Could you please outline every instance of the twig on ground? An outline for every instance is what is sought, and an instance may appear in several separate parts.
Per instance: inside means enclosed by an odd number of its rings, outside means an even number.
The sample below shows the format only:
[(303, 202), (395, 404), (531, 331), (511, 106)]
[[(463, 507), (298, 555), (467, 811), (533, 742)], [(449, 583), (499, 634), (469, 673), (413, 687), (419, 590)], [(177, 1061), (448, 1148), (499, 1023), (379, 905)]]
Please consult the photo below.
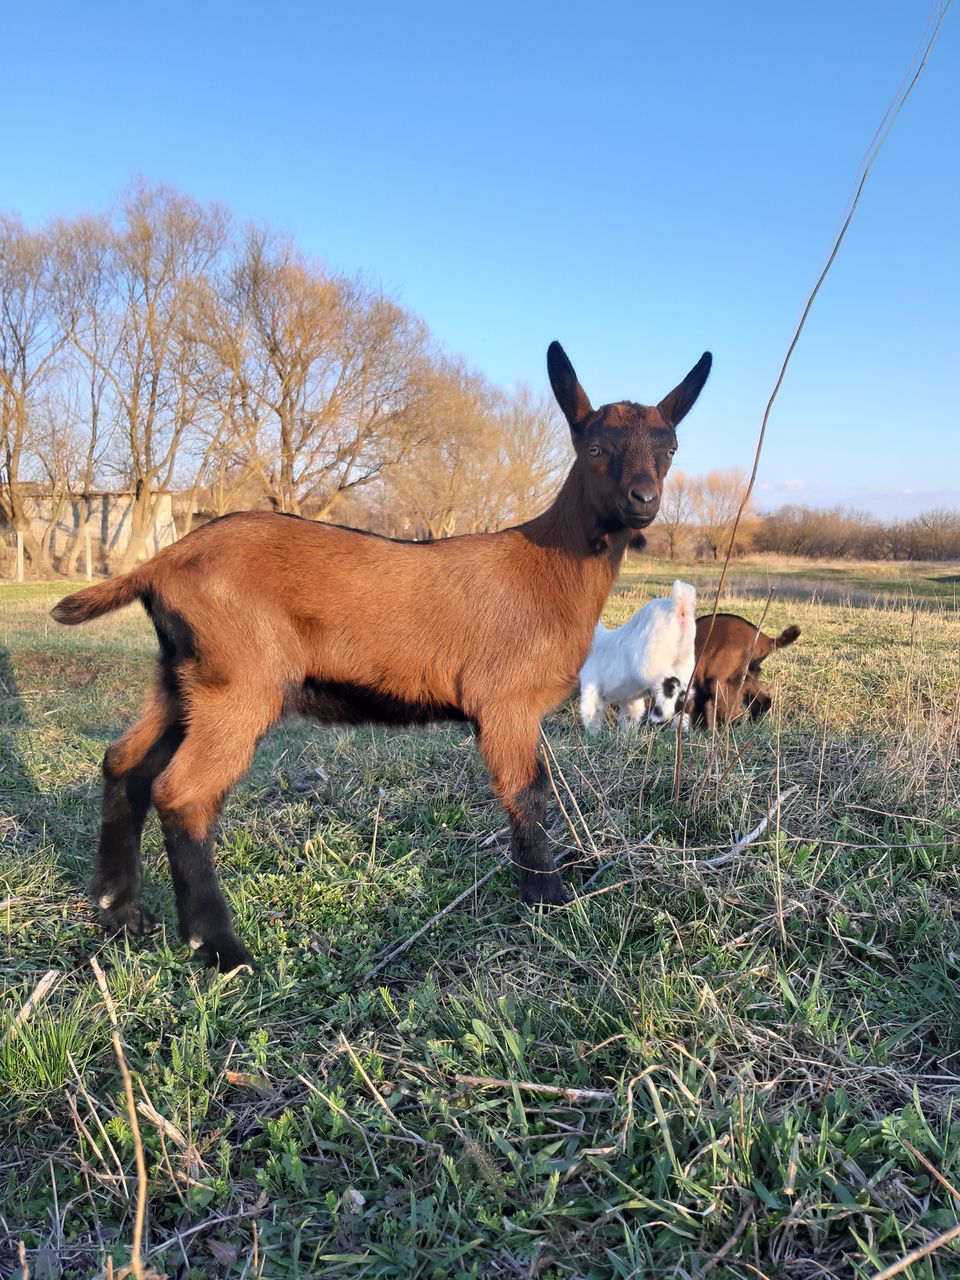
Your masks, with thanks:
[(408, 950), (410, 946), (439, 920), (454, 909), (462, 902), (472, 895), (509, 862), (510, 855), (503, 855), (491, 869), (429, 919), (403, 941), (391, 950), (366, 973), (362, 980), (367, 982), (391, 962)]
[(572, 833), (578, 845), (585, 851), (582, 841), (573, 823), (567, 814), (553, 779), (553, 772), (550, 767), (550, 760), (562, 782), (589, 842), (594, 856), (598, 856), (598, 851), (591, 831), (584, 817), (574, 793), (568, 783), (550, 742), (545, 731), (541, 725), (541, 737), (550, 759), (543, 757), (550, 783), (558, 803)]
[(701, 1280), (713, 1270), (739, 1241), (754, 1211), (754, 1205), (748, 1204), (741, 1217), (733, 1233), (723, 1245), (719, 1248), (695, 1274), (694, 1280)]
[[(371, 1164), (375, 1179), (380, 1180), (380, 1172), (370, 1144), (370, 1138), (376, 1136), (352, 1116), (326, 1093), (302, 1074), (298, 1073), (296, 1078), (314, 1094), (322, 1099), (331, 1110), (359, 1132), (363, 1138)], [(387, 1135), (383, 1134), (379, 1137), (407, 1143), (411, 1140), (402, 1135)]]
[(904, 1145), (911, 1153), (944, 1188), (956, 1199), (960, 1202), (960, 1193), (915, 1146), (905, 1139), (901, 1139)]
[(700, 860), (694, 864), (696, 869), (700, 871), (714, 870), (738, 858), (746, 848), (757, 841), (766, 830), (773, 815), (800, 790), (799, 784), (793, 784), (778, 795), (757, 827), (737, 841), (727, 852), (712, 859)]
[(416, 1145), (425, 1147), (429, 1149), (439, 1149), (438, 1144), (430, 1142), (407, 1128), (391, 1110), (385, 1099), (360, 1062), (355, 1052), (345, 1036), (341, 1033), (341, 1045), (348, 1055), (355, 1069), (358, 1073), (374, 1099), (390, 1119), (408, 1139)]
[(481, 842), (479, 847), (483, 849), (487, 848), (496, 843), (499, 839), (508, 837), (510, 833), (509, 827), (505, 827), (493, 832)]
[(142, 1241), (147, 1202), (148, 1184), (145, 1158), (138, 1120), (131, 1073), (127, 1064), (119, 1033), (119, 1025), (115, 1007), (107, 985), (104, 972), (96, 958), (91, 956), (90, 963), (112, 1025), (111, 1037), (118, 1066), (123, 1079), (127, 1111), (134, 1145), (137, 1174), (137, 1194), (130, 1263), (120, 1274), (132, 1274), (136, 1280), (147, 1280), (142, 1254)]
[(189, 1185), (204, 1186), (198, 1179), (203, 1170), (203, 1162), (196, 1147), (191, 1144), (180, 1129), (157, 1111), (150, 1099), (141, 1081), (140, 1086), (143, 1096), (137, 1104), (138, 1113), (154, 1125), (159, 1133), (172, 1182), (176, 1186), (176, 1179), (170, 1166), (166, 1145), (167, 1138), (179, 1149), (184, 1163), (183, 1176)]
[(611, 1090), (599, 1090), (540, 1084), (533, 1082), (449, 1072), (437, 1067), (428, 1067), (404, 1057), (377, 1049), (377, 1055), (428, 1078), (435, 1076), (462, 1085), (481, 1088), (518, 1089), (546, 1096), (562, 1097), (572, 1102), (603, 1102), (609, 1104), (615, 1102), (616, 1094)]
[(539, 1084), (534, 1082), (512, 1080), (467, 1074), (455, 1073), (449, 1077), (457, 1083), (482, 1088), (517, 1089), (547, 1096), (562, 1097), (571, 1102), (596, 1102), (613, 1103), (616, 1095), (611, 1090), (597, 1090)]
[(180, 1244), (183, 1240), (200, 1232), (225, 1223), (239, 1220), (264, 1213), (263, 1205), (256, 1205), (236, 1212), (206, 1219), (194, 1226), (179, 1232), (150, 1250), (147, 1256), (153, 1258), (165, 1252), (175, 1245)]
[(17, 1036), (19, 1028), (25, 1024), (36, 1010), (39, 1005), (52, 991), (60, 976), (60, 971), (51, 968), (43, 975), (6, 1031), (0, 1043), (13, 1039)]
[(71, 1054), (67, 1052), (67, 1059), (81, 1094), (86, 1102), (90, 1114), (103, 1140), (105, 1149), (109, 1152), (117, 1169), (119, 1182), (123, 1189), (125, 1200), (130, 1201), (130, 1193), (122, 1163), (99, 1114), (94, 1100), (90, 1094)]
[(927, 1243), (911, 1251), (897, 1262), (877, 1273), (873, 1276), (871, 1280), (891, 1280), (895, 1276), (900, 1274), (914, 1263), (931, 1254), (960, 1235), (960, 1223)]
[(653, 837), (661, 828), (664, 823), (657, 823), (638, 844), (621, 855), (606, 862), (584, 882), (582, 889), (586, 890), (592, 883), (609, 870), (632, 857), (641, 849), (648, 847)]

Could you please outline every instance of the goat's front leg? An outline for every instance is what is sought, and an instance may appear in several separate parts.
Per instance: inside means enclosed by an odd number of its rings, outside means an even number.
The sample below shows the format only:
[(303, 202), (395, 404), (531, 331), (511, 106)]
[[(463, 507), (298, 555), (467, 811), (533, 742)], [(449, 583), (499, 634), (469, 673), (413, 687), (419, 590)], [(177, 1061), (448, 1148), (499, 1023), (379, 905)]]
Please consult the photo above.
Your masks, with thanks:
[(580, 696), (580, 710), (583, 726), (587, 733), (592, 736), (596, 735), (602, 728), (605, 708), (605, 703), (596, 684), (588, 683), (582, 686)]
[(702, 712), (704, 724), (711, 732), (717, 728), (718, 712), (719, 682), (713, 678), (708, 678), (704, 683), (702, 697)]
[(648, 711), (648, 700), (642, 696), (621, 704), (619, 715), (619, 726), (622, 731), (627, 731), (639, 725)]
[(512, 861), (522, 901), (530, 905), (537, 903), (559, 905), (569, 901), (553, 858), (545, 828), (546, 806), (549, 785), (544, 767), (538, 755), (539, 722), (515, 724), (516, 710), (487, 718), (480, 724), (479, 747), (490, 774), (493, 786), (510, 820)]

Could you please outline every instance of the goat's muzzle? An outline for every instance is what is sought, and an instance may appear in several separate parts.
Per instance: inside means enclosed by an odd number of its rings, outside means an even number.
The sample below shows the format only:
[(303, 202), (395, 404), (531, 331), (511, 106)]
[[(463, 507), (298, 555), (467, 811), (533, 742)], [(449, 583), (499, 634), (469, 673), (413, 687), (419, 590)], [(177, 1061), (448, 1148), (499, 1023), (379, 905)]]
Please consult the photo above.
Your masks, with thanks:
[(659, 493), (655, 493), (651, 499), (640, 495), (634, 496), (635, 491), (631, 491), (630, 495), (619, 502), (619, 513), (624, 526), (631, 529), (644, 529), (652, 523), (659, 511), (660, 499)]

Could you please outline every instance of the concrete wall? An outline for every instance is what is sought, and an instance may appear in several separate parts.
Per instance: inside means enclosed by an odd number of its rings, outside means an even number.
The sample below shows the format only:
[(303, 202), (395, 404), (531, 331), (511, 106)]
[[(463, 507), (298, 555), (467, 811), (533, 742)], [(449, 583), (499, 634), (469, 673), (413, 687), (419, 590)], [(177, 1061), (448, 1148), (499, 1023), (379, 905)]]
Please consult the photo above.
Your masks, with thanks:
[[(94, 567), (123, 553), (130, 541), (133, 495), (121, 493), (95, 493), (87, 499), (76, 497), (69, 499), (51, 537), (50, 547), (52, 560), (56, 564), (78, 534), (79, 565), (82, 570), (84, 535), (89, 530)], [(178, 540), (173, 518), (171, 494), (161, 494), (158, 499), (153, 525), (140, 558), (148, 558), (161, 548)], [(35, 514), (31, 522), (35, 538), (41, 538), (52, 516), (53, 500), (43, 495), (33, 495), (27, 501), (28, 510)]]

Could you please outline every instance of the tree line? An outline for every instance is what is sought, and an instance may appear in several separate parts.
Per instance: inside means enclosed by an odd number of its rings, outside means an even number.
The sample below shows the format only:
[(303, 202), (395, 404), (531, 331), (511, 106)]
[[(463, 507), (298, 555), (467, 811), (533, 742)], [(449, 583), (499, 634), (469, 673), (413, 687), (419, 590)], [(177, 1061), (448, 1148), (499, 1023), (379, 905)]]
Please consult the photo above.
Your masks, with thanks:
[[(402, 537), (434, 538), (491, 529), (522, 520), (544, 506), (568, 463), (569, 444), (551, 396), (521, 386), (505, 391), (439, 346), (424, 321), (360, 277), (338, 273), (307, 256), (293, 240), (263, 226), (238, 226), (226, 211), (168, 187), (136, 184), (109, 211), (28, 227), (12, 214), (0, 214), (0, 527), (20, 533), (31, 573), (76, 572), (94, 495), (106, 489), (128, 495), (129, 540), (115, 556), (101, 548), (99, 568), (123, 571), (141, 555), (163, 495), (174, 494), (177, 533), (234, 510), (257, 507), (347, 523)], [(817, 557), (960, 559), (960, 515), (943, 509), (888, 524), (862, 513), (791, 506), (763, 515), (747, 505), (734, 549)], [(651, 549), (670, 557), (724, 555), (747, 479), (735, 468), (696, 478), (674, 471), (668, 479), (660, 519), (649, 533)], [(52, 539), (70, 513), (74, 536)]]
[[(821, 509), (790, 503), (772, 511), (758, 512), (752, 501), (747, 504), (737, 532), (734, 554), (769, 553), (818, 559), (901, 560), (943, 561), (960, 559), (960, 510), (937, 506), (912, 518), (885, 521), (865, 512), (838, 507)], [(659, 521), (648, 533), (650, 549), (671, 559), (698, 556), (716, 559), (725, 556), (748, 478), (738, 467), (696, 478), (676, 470), (667, 475)]]
[(107, 213), (57, 220), (33, 229), (11, 214), (0, 215), (0, 523), (20, 533), (32, 572), (74, 571), (80, 551), (76, 540), (53, 561), (50, 535), (70, 505), (105, 489), (130, 494), (130, 540), (110, 570), (126, 569), (141, 554), (162, 494), (175, 493), (179, 534), (199, 520), (248, 507), (348, 521), (362, 518), (371, 527), (422, 539), (490, 528), (525, 518), (543, 504), (564, 466), (566, 445), (552, 400), (523, 386), (506, 392), (439, 347), (424, 321), (361, 278), (331, 271), (269, 227), (237, 227), (227, 212), (171, 188), (135, 185)]

